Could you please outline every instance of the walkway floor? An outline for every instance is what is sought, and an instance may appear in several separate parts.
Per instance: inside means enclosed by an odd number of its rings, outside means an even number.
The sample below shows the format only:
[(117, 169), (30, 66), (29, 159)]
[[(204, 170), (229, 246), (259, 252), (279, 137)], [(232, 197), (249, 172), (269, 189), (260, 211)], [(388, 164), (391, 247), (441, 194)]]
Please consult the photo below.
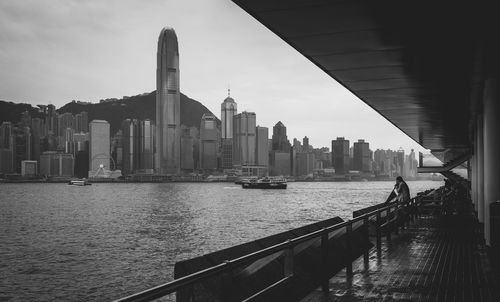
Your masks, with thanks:
[(465, 215), (442, 216), (438, 217), (428, 214), (419, 217), (408, 229), (404, 230), (398, 235), (393, 234), (390, 242), (383, 238), (381, 257), (377, 256), (376, 248), (372, 248), (370, 255), (369, 269), (365, 270), (362, 257), (353, 264), (353, 274), (351, 278), (346, 278), (345, 269), (330, 280), (330, 293), (323, 293), (319, 288), (303, 299), (301, 302), (362, 301), (500, 301), (499, 286), (494, 286), (493, 273), (489, 269), (485, 250), (477, 239), (482, 237), (477, 231), (473, 219)]

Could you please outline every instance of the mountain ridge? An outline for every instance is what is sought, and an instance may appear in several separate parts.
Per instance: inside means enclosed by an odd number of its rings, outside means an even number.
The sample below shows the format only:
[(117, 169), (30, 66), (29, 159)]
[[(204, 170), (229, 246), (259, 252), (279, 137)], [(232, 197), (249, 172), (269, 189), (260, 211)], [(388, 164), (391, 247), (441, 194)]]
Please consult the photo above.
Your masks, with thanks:
[[(151, 92), (119, 99), (110, 99), (97, 103), (88, 103), (72, 101), (55, 110), (59, 113), (71, 112), (74, 115), (83, 111), (88, 112), (89, 118), (89, 122), (96, 119), (109, 121), (112, 135), (121, 128), (121, 124), (123, 120), (128, 118), (141, 120), (148, 119), (155, 121), (155, 113), (156, 91)], [(182, 93), (180, 95), (180, 108), (181, 116), (180, 120), (181, 124), (190, 127), (194, 126), (199, 129), (202, 115), (206, 113), (214, 115), (209, 109), (200, 102), (190, 98)], [(42, 115), (37, 108), (25, 103), (15, 103), (11, 101), (4, 101), (0, 100), (0, 122), (7, 121), (15, 123), (19, 122), (24, 111), (29, 111), (32, 117), (41, 117)], [(221, 121), (217, 118), (219, 125)]]

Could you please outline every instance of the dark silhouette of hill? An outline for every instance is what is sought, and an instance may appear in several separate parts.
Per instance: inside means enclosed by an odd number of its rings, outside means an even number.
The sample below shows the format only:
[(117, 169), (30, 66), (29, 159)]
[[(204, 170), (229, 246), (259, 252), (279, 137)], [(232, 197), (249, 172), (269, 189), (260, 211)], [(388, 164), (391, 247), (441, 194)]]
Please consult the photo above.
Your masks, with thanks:
[[(59, 113), (70, 112), (74, 115), (83, 111), (89, 112), (89, 121), (96, 119), (106, 120), (110, 123), (112, 136), (120, 128), (123, 120), (127, 118), (144, 120), (148, 118), (155, 121), (155, 101), (156, 91), (153, 92), (100, 103), (80, 103), (73, 101), (56, 110)], [(202, 115), (206, 113), (213, 114), (209, 109), (199, 102), (181, 93), (180, 100), (181, 124), (189, 127), (194, 126), (199, 129)], [(33, 116), (37, 116), (37, 109), (28, 104), (15, 104), (11, 102), (4, 102), (0, 101), (0, 115), (1, 121), (19, 122), (23, 111), (28, 110)]]
[(22, 113), (26, 111), (30, 112), (32, 117), (39, 117), (41, 116), (38, 111), (38, 108), (34, 107), (30, 104), (22, 103), (15, 103), (10, 101), (6, 101), (0, 100), (0, 124), (4, 121), (9, 121), (15, 123), (20, 122)]

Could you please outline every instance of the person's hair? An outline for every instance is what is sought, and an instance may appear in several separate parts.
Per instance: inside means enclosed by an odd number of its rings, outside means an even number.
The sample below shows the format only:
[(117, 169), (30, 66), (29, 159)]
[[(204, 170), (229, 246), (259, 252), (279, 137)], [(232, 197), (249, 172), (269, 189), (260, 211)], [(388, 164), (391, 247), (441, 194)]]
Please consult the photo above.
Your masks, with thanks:
[(400, 176), (399, 176), (395, 178), (397, 179), (395, 180), (403, 181), (403, 178)]

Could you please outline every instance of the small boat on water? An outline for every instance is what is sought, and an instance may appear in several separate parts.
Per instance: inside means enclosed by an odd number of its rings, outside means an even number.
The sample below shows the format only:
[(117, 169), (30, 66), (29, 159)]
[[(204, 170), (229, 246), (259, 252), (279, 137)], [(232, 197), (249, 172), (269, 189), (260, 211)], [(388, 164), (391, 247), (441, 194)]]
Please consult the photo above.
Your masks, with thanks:
[(287, 182), (285, 178), (278, 178), (262, 177), (264, 178), (250, 179), (246, 179), (241, 181), (242, 188), (247, 189), (286, 189), (287, 187)]
[(68, 185), (85, 186), (87, 185), (91, 185), (93, 184), (89, 183), (87, 179), (73, 179), (75, 180), (70, 180), (68, 183)]

